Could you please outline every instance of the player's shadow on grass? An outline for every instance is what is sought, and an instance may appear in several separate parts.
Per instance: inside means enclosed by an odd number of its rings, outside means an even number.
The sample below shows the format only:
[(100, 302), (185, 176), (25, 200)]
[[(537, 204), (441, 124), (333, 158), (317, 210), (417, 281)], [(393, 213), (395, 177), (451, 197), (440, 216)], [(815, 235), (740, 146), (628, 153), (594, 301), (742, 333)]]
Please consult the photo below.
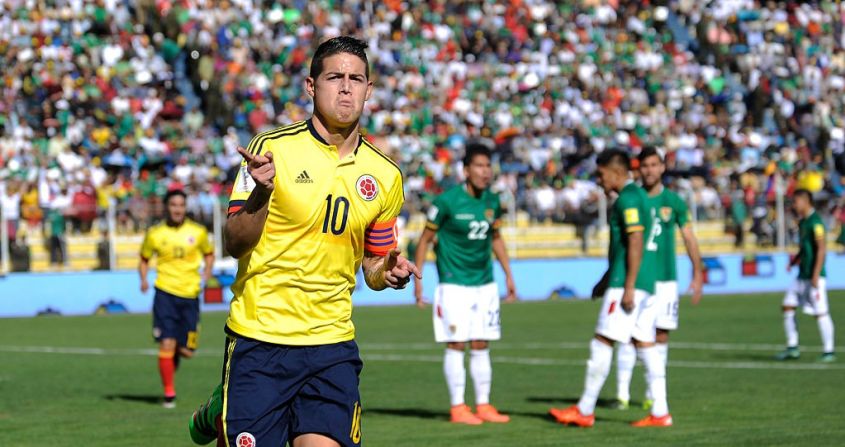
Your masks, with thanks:
[[(711, 354), (711, 357), (722, 360), (744, 361), (757, 362), (769, 362), (776, 361), (775, 354), (763, 352), (724, 352), (722, 353), (717, 353)], [(671, 367), (671, 360), (668, 366)]]
[(449, 420), (449, 416), (448, 412), (427, 410), (426, 409), (410, 408), (365, 408), (363, 412), (366, 414), (375, 414), (425, 419), (438, 420)]
[(104, 399), (109, 400), (121, 400), (130, 402), (150, 404), (153, 405), (161, 405), (162, 401), (162, 397), (158, 395), (143, 395), (121, 394), (112, 394), (104, 396)]
[[(579, 398), (563, 397), (528, 397), (525, 401), (535, 403), (543, 403), (553, 405), (573, 405), (578, 404)], [(597, 400), (596, 406), (600, 408), (612, 408), (616, 401), (612, 399), (605, 399), (601, 398)], [(641, 403), (632, 401), (630, 405), (641, 405)]]

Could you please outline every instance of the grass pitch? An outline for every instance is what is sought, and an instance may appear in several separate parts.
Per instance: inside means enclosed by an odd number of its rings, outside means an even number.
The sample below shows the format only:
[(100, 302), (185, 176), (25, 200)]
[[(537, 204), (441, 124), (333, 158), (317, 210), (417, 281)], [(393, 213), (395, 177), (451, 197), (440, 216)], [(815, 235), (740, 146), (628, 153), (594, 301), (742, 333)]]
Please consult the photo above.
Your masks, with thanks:
[[(669, 403), (676, 425), (668, 429), (633, 429), (627, 424), (647, 414), (634, 406), (623, 412), (601, 406), (615, 396), (615, 372), (611, 372), (602, 394), (595, 428), (581, 429), (556, 425), (546, 414), (549, 407), (574, 404), (582, 389), (588, 345), (600, 303), (596, 302), (533, 302), (502, 306), (503, 340), (492, 346), (494, 368), (492, 402), (514, 418), (508, 425), (453, 426), (447, 422), (449, 404), (442, 372), (442, 347), (432, 342), (431, 313), (411, 307), (357, 307), (354, 317), (365, 367), (362, 376), (364, 446), (463, 446), (656, 445), (841, 445), (845, 430), (840, 410), (845, 399), (845, 351), (840, 346), (840, 362), (826, 366), (814, 362), (821, 349), (815, 320), (802, 315), (799, 322), (804, 356), (796, 362), (781, 363), (770, 360), (783, 343), (780, 295), (706, 297), (695, 309), (682, 300), (681, 329), (673, 334), (669, 370)], [(47, 317), (0, 320), (0, 349), (4, 360), (0, 375), (0, 446), (192, 446), (186, 430), (187, 418), (220, 379), (224, 313), (204, 313), (201, 347), (195, 359), (184, 362), (177, 374), (178, 407), (172, 411), (161, 408), (155, 346), (150, 339), (150, 315), (122, 315), (79, 317)], [(845, 292), (831, 292), (832, 318), (845, 328)], [(642, 367), (636, 369), (632, 391), (635, 402), (643, 393)], [(467, 402), (473, 402), (471, 381), (467, 379)]]

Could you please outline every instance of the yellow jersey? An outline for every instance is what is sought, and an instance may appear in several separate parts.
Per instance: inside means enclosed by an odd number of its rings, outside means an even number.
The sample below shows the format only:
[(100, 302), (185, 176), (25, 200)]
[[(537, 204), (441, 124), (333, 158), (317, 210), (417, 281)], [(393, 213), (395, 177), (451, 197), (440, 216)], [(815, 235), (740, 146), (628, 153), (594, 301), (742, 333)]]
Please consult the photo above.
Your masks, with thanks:
[(205, 227), (189, 219), (185, 220), (179, 227), (172, 227), (163, 222), (153, 226), (146, 233), (141, 248), (141, 257), (147, 261), (156, 256), (156, 269), (157, 273), (155, 287), (170, 294), (186, 298), (197, 298), (200, 291), (201, 276), (199, 270), (203, 256), (213, 253), (214, 249), (210, 241)]
[[(237, 276), (232, 288), (234, 294), (227, 322), (228, 330), (245, 337), (281, 345), (318, 345), (343, 342), (354, 338), (351, 296), (365, 251), (382, 256), (397, 245), (395, 223), (404, 201), (402, 178), (398, 165), (360, 136), (357, 148), (347, 157), (340, 159), (337, 148), (322, 139), (308, 120), (257, 135), (246, 149), (254, 154), (272, 152), (275, 165), (275, 183), (263, 232), (256, 246), (239, 259)], [(244, 161), (237, 176), (229, 204), (229, 214), (238, 212), (255, 186)]]

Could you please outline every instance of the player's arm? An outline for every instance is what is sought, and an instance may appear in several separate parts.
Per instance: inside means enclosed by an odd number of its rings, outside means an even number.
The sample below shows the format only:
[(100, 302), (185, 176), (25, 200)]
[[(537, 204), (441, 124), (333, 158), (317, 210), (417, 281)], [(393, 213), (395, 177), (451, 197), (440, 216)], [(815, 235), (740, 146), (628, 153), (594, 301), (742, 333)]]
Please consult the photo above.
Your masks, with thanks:
[(621, 194), (613, 206), (619, 207), (622, 211), (623, 227), (627, 237), (625, 238), (626, 250), (626, 274), (624, 284), (624, 291), (621, 304), (623, 308), (626, 312), (631, 312), (634, 307), (634, 297), (636, 282), (640, 269), (642, 261), (644, 245), (644, 233), (645, 229), (640, 212), (639, 203), (634, 199)]
[[(419, 239), (414, 256), (416, 266), (421, 275), (422, 273), (429, 247), (436, 236), (436, 231), (427, 225), (424, 229)], [(415, 282), (414, 293), (416, 304), (420, 307), (424, 307), (423, 290), (422, 280), (416, 278)]]
[(641, 265), (643, 253), (644, 237), (642, 229), (628, 232), (627, 242), (626, 273), (624, 287), (624, 292), (621, 305), (626, 312), (632, 312), (634, 305), (634, 294), (637, 278)]
[(813, 229), (814, 243), (816, 250), (815, 252), (816, 256), (814, 262), (811, 280), (812, 286), (817, 289), (819, 280), (824, 264), (826, 255), (826, 241), (824, 227), (820, 224), (815, 224)]
[(212, 277), (215, 257), (213, 244), (209, 237), (208, 232), (203, 228), (199, 237), (200, 245), (199, 247), (203, 256), (204, 267), (202, 277), (203, 285)]
[(499, 229), (495, 227), (492, 234), (492, 249), (494, 254), (499, 261), (506, 276), (506, 282), (508, 293), (505, 302), (512, 302), (517, 300), (516, 289), (509, 260), (509, 258), (503, 238)]
[(692, 226), (688, 224), (681, 228), (681, 232), (687, 253), (692, 264), (693, 272), (692, 281), (690, 285), (690, 289), (692, 293), (692, 297), (691, 301), (693, 305), (697, 305), (701, 299), (703, 286), (703, 264), (697, 239), (693, 231)]
[(610, 270), (608, 269), (600, 279), (594, 287), (592, 291), (591, 298), (594, 299), (601, 297), (604, 295), (608, 287), (610, 276)]
[(141, 283), (140, 287), (141, 293), (145, 293), (149, 290), (149, 285), (147, 279), (149, 268), (149, 260), (141, 256), (138, 269)]
[[(230, 213), (224, 228), (224, 238), (227, 252), (235, 258), (240, 258), (254, 248), (261, 237), (268, 214), (270, 198), (274, 189), (275, 175), (275, 169), (272, 152), (268, 151), (263, 155), (253, 154), (239, 147), (238, 151), (246, 162), (247, 172), (253, 179), (255, 186), (242, 206), (233, 213), (230, 207)], [(243, 170), (239, 175), (244, 175)]]
[(391, 186), (388, 191), (387, 199), (380, 214), (365, 231), (364, 252), (362, 264), (365, 281), (370, 288), (377, 291), (387, 288), (401, 289), (405, 287), (410, 280), (411, 273), (421, 279), (421, 274), (415, 265), (406, 258), (400, 255), (401, 251), (397, 247), (398, 232), (396, 228), (396, 221), (404, 201), (404, 193), (401, 175), (397, 169)]
[(142, 293), (146, 293), (149, 289), (149, 285), (147, 280), (149, 269), (149, 259), (153, 256), (154, 252), (153, 240), (150, 233), (154, 230), (148, 230), (145, 235), (144, 239), (141, 246), (139, 265), (138, 269), (140, 278), (140, 289)]
[(386, 288), (401, 289), (405, 287), (410, 280), (412, 274), (421, 279), (421, 274), (415, 265), (406, 258), (400, 255), (401, 250), (397, 248), (393, 248), (385, 255), (376, 254), (366, 251), (362, 262), (365, 280), (368, 286), (372, 289), (378, 291), (383, 290)]

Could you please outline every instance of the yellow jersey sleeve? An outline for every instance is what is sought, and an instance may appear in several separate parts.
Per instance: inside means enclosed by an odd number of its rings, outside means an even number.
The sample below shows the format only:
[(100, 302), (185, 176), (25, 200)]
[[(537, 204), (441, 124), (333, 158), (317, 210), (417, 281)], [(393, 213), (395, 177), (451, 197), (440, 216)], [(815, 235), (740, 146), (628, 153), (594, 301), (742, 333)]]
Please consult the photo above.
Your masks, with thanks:
[(214, 246), (210, 238), (207, 230), (204, 226), (200, 225), (199, 227), (200, 231), (200, 235), (198, 237), (199, 245), (198, 247), (202, 255), (208, 255), (214, 253)]
[(243, 160), (238, 171), (229, 200), (227, 214), (231, 215), (243, 208), (252, 191), (255, 187), (255, 183), (248, 171), (246, 161)]
[(398, 240), (398, 233), (396, 227), (396, 220), (404, 203), (404, 192), (402, 179), (400, 173), (396, 170), (391, 186), (386, 195), (386, 199), (381, 211), (377, 218), (371, 223), (365, 232), (365, 250), (370, 253), (379, 256), (384, 256), (397, 246)]
[(158, 227), (153, 226), (146, 232), (141, 246), (140, 255), (144, 260), (150, 260), (153, 256), (155, 252), (154, 239), (154, 234)]

